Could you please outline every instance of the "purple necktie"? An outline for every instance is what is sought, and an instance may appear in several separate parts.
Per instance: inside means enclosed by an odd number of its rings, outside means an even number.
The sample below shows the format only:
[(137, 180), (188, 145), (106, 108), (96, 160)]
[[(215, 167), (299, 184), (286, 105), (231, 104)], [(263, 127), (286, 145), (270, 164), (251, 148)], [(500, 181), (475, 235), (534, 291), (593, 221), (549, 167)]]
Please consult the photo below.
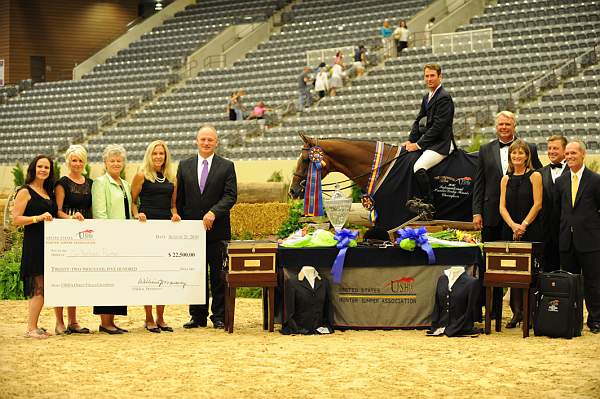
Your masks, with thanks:
[(207, 179), (208, 173), (208, 162), (207, 160), (203, 160), (203, 166), (200, 177), (200, 189), (201, 193), (203, 193)]

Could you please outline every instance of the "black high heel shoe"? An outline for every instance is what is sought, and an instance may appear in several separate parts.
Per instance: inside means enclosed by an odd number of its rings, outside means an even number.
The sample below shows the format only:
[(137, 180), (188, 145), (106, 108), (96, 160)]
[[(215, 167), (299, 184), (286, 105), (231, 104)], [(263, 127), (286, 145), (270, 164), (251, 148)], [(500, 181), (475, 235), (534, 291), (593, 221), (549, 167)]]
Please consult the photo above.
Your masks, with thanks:
[(511, 320), (507, 323), (505, 327), (508, 329), (516, 328), (522, 321), (522, 313), (516, 313), (518, 314), (514, 314)]

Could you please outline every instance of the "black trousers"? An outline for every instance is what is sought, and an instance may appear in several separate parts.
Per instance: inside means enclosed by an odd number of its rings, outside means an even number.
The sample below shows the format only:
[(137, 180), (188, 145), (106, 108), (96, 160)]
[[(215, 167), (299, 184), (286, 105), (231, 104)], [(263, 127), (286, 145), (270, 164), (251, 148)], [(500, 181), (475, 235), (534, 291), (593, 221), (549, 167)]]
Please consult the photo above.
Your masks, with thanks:
[(554, 234), (554, 232), (549, 232), (550, 237), (548, 237), (544, 243), (543, 270), (545, 272), (550, 272), (560, 270), (560, 256), (558, 240), (558, 233)]
[(215, 241), (213, 242), (207, 242), (206, 255), (207, 265), (206, 288), (206, 300), (204, 305), (193, 304), (189, 306), (189, 313), (192, 318), (199, 321), (206, 320), (208, 316), (209, 290), (208, 279), (208, 271), (210, 268), (210, 291), (212, 295), (211, 314), (210, 318), (213, 322), (218, 321), (224, 321), (225, 305), (224, 307), (225, 285), (222, 276), (222, 271), (224, 267), (224, 261), (226, 258), (226, 241)]
[(588, 314), (587, 324), (590, 328), (593, 324), (600, 323), (600, 251), (588, 252), (577, 252), (572, 244), (570, 250), (565, 252), (560, 251), (560, 259), (563, 270), (577, 274), (583, 273), (584, 285), (584, 296)]

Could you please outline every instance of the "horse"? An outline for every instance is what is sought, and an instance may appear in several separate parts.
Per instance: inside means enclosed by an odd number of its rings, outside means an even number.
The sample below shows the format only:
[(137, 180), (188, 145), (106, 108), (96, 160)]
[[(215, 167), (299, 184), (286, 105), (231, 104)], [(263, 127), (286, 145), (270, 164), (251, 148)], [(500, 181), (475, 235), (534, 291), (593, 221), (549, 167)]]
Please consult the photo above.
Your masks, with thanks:
[[(332, 172), (342, 173), (358, 186), (374, 207), (377, 215), (375, 226), (388, 230), (399, 225), (416, 216), (414, 210), (406, 208), (405, 204), (414, 191), (413, 182), (413, 165), (420, 155), (419, 151), (407, 152), (403, 147), (385, 143), (379, 148), (384, 150), (379, 160), (380, 167), (378, 173), (373, 172), (374, 161), (377, 142), (368, 140), (333, 138), (317, 139), (300, 134), (303, 144), (295, 169), (288, 194), (293, 198), (303, 198), (310, 164), (309, 153), (314, 146), (322, 149), (321, 179)], [(433, 192), (437, 218), (461, 221), (472, 221), (471, 205), (472, 200), (471, 193), (473, 187), (477, 157), (456, 148), (450, 156), (429, 171)]]

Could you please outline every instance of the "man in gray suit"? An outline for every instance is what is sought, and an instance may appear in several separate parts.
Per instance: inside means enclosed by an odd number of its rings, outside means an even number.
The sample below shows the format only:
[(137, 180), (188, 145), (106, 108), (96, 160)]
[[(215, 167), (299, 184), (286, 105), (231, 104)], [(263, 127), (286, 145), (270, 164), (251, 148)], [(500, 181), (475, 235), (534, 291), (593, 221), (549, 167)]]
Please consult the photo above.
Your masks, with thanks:
[[(215, 128), (211, 126), (204, 126), (197, 132), (196, 143), (199, 153), (180, 162), (177, 174), (177, 195), (176, 204), (178, 212), (183, 219), (202, 220), (206, 231), (206, 258), (210, 271), (210, 287), (212, 295), (211, 309), (212, 313), (211, 319), (215, 328), (224, 328), (224, 316), (225, 312), (224, 301), (225, 288), (221, 275), (225, 259), (226, 241), (231, 239), (230, 216), (230, 211), (237, 199), (237, 184), (234, 163), (215, 154), (215, 150), (218, 145), (218, 137)], [(205, 305), (190, 305), (189, 310), (191, 319), (183, 328), (192, 328), (203, 327), (207, 326), (208, 308), (208, 280)]]

